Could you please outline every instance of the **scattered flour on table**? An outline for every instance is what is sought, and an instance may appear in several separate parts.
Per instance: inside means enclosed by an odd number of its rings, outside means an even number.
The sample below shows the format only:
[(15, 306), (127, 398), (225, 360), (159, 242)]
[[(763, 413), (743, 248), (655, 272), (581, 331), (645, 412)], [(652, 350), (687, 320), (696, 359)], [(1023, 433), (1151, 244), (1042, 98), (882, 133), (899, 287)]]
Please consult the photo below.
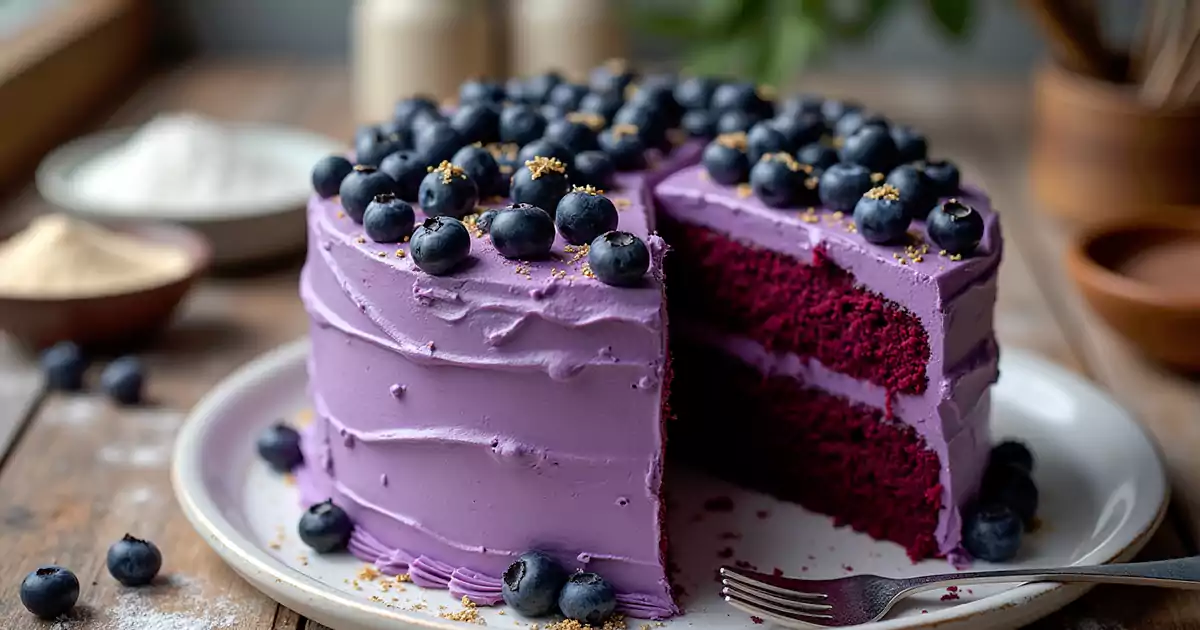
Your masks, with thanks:
[(123, 414), (115, 431), (108, 435), (109, 441), (95, 452), (97, 459), (103, 463), (140, 468), (164, 467), (169, 461), (173, 447), (175, 435), (183, 420), (182, 413), (169, 409), (146, 408), (138, 410), (131, 410)]
[(86, 618), (62, 617), (50, 626), (51, 630), (178, 630), (222, 630), (233, 627), (246, 612), (243, 606), (225, 596), (213, 597), (206, 593), (202, 583), (186, 576), (169, 575), (164, 584), (146, 588), (124, 589), (118, 597), (116, 604), (107, 610), (97, 610)]

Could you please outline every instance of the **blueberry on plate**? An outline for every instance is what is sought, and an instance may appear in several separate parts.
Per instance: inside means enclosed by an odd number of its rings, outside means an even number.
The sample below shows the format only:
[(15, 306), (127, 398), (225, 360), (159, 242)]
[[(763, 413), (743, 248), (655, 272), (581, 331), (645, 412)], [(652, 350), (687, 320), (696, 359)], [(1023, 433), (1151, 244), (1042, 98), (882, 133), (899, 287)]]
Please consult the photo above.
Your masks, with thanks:
[(483, 212), (476, 217), (475, 226), (479, 231), (485, 234), (490, 233), (491, 224), (495, 217), (499, 214), (499, 210), (495, 209), (490, 209)]
[(968, 513), (963, 526), (963, 543), (968, 552), (976, 559), (992, 562), (1004, 562), (1015, 558), (1020, 548), (1023, 531), (1021, 520), (1012, 509), (1003, 505), (993, 504), (980, 507)]
[(617, 209), (613, 202), (594, 188), (577, 186), (560, 200), (555, 215), (554, 222), (559, 232), (567, 242), (573, 245), (582, 245), (591, 243), (597, 237), (617, 228), (619, 219)]
[(577, 111), (583, 98), (587, 95), (588, 90), (587, 86), (567, 82), (563, 82), (555, 86), (551, 91), (547, 99), (548, 104), (569, 112)]
[(399, 195), (401, 191), (395, 180), (385, 173), (380, 171), (376, 167), (365, 165), (356, 165), (351, 173), (343, 180), (340, 190), (341, 204), (347, 215), (357, 223), (361, 223), (367, 207), (376, 196), (389, 193)]
[(1020, 518), (1026, 529), (1032, 529), (1036, 515), (1040, 497), (1037, 487), (1030, 474), (1017, 466), (1008, 463), (992, 462), (987, 469), (980, 487), (979, 500), (985, 504), (1000, 504), (1011, 508)]
[(836, 124), (839, 120), (848, 114), (862, 111), (862, 106), (855, 102), (830, 99), (824, 101), (821, 105), (821, 113), (825, 120), (827, 125), (832, 126)]
[(924, 163), (925, 173), (934, 183), (938, 197), (947, 197), (959, 194), (961, 183), (961, 176), (958, 167), (953, 163), (947, 160), (929, 160)]
[(49, 565), (40, 567), (26, 576), (21, 584), (19, 593), (20, 599), (25, 608), (40, 618), (48, 620), (53, 619), (70, 611), (77, 602), (80, 591), (80, 584), (75, 574), (63, 567)]
[(890, 129), (890, 133), (899, 153), (899, 162), (904, 163), (922, 161), (927, 158), (928, 147), (926, 138), (911, 127), (904, 125), (893, 125)]
[(772, 121), (762, 121), (755, 124), (746, 135), (747, 156), (752, 164), (757, 163), (764, 155), (770, 153), (789, 152), (795, 148), (789, 146), (787, 137), (775, 127)]
[(449, 122), (438, 122), (427, 125), (414, 133), (414, 149), (427, 166), (435, 166), (452, 158), (455, 152), (465, 144), (464, 140)]
[(857, 164), (839, 163), (827, 167), (820, 177), (818, 190), (821, 203), (824, 207), (830, 210), (846, 212), (853, 211), (859, 200), (868, 191), (873, 187), (871, 172), (866, 168)]
[(647, 103), (638, 104), (630, 102), (621, 108), (613, 118), (613, 126), (631, 126), (637, 129), (637, 134), (647, 147), (664, 149), (670, 146), (667, 136), (668, 122), (665, 112)]
[(702, 154), (702, 163), (710, 178), (717, 183), (729, 186), (747, 181), (750, 170), (750, 164), (746, 151), (746, 134), (742, 133), (721, 134), (707, 145)]
[(553, 158), (563, 163), (568, 173), (572, 171), (575, 152), (566, 146), (554, 140), (547, 138), (542, 138), (529, 143), (522, 147), (518, 153), (517, 162), (522, 165), (538, 157)]
[(471, 245), (470, 234), (464, 225), (457, 219), (447, 216), (436, 216), (428, 218), (417, 228), (410, 239), (410, 256), (418, 268), (431, 275), (445, 275), (451, 271), (469, 256)]
[(605, 121), (612, 121), (624, 104), (624, 100), (621, 92), (612, 93), (602, 92), (591, 92), (582, 99), (579, 106), (579, 111), (597, 115), (603, 117)]
[(714, 90), (710, 104), (711, 109), (723, 114), (732, 111), (738, 111), (752, 115), (756, 118), (762, 118), (773, 114), (766, 113), (774, 107), (760, 95), (757, 85), (751, 82), (728, 82), (717, 86)]
[(543, 139), (554, 142), (564, 147), (574, 154), (598, 148), (596, 133), (590, 126), (579, 120), (573, 120), (569, 117), (548, 122)]
[(131, 355), (127, 355), (115, 359), (104, 368), (100, 376), (100, 386), (102, 391), (114, 401), (123, 405), (133, 405), (141, 402), (145, 376), (144, 366), (139, 358)]
[(731, 133), (748, 132), (761, 118), (753, 113), (737, 110), (731, 110), (719, 114), (716, 123), (716, 131), (718, 135)]
[(260, 457), (275, 471), (281, 473), (288, 473), (303, 463), (303, 455), (301, 449), (301, 436), (295, 429), (281, 423), (276, 423), (263, 431), (256, 440), (256, 450)]
[(110, 546), (107, 553), (106, 562), (109, 573), (122, 585), (131, 587), (149, 584), (158, 574), (162, 566), (163, 559), (160, 550), (151, 542), (136, 538), (127, 533), (123, 538)]
[(348, 544), (354, 528), (352, 521), (345, 511), (330, 500), (311, 505), (303, 514), (298, 524), (298, 534), (304, 544), (318, 553), (328, 553), (345, 549)]
[(593, 627), (600, 627), (614, 614), (616, 607), (616, 594), (613, 586), (597, 574), (588, 572), (577, 572), (570, 576), (563, 587), (558, 599), (559, 608), (565, 617)]
[(873, 172), (887, 173), (899, 163), (897, 150), (891, 137), (886, 129), (872, 125), (866, 125), (844, 140), (840, 154), (841, 161), (860, 164)]
[(674, 97), (679, 106), (689, 111), (708, 110), (713, 94), (718, 84), (717, 80), (711, 77), (695, 76), (682, 79), (674, 87)]
[(579, 153), (575, 158), (574, 170), (571, 180), (580, 185), (593, 187), (603, 190), (607, 190), (613, 188), (615, 181), (616, 166), (607, 152), (597, 150)]
[(627, 87), (636, 80), (636, 75), (624, 59), (611, 59), (589, 71), (589, 87), (593, 92), (623, 95)]
[(461, 148), (452, 158), (452, 163), (464, 170), (470, 179), (476, 183), (480, 198), (506, 195), (508, 185), (507, 178), (501, 175), (500, 168), (492, 152), (476, 144)]
[(457, 133), (461, 142), (466, 143), (488, 143), (498, 141), (500, 136), (499, 131), (499, 106), (491, 103), (476, 103), (462, 105), (450, 118), (450, 125)]
[(837, 151), (830, 147), (818, 142), (814, 142), (803, 146), (797, 151), (796, 156), (797, 160), (803, 164), (807, 164), (818, 169), (825, 169), (839, 162)]
[(419, 95), (400, 100), (394, 108), (393, 119), (400, 128), (411, 129), (419, 114), (438, 113), (438, 107), (435, 101), (429, 96)]
[(339, 192), (342, 181), (353, 169), (353, 165), (344, 156), (332, 155), (321, 159), (312, 170), (311, 179), (314, 190), (321, 198), (326, 199), (336, 196)]
[(415, 212), (410, 204), (391, 194), (384, 194), (376, 197), (365, 211), (363, 225), (366, 236), (376, 243), (399, 243), (406, 237), (410, 236), (415, 226)]
[(563, 81), (561, 75), (553, 71), (549, 71), (530, 77), (525, 81), (524, 88), (524, 97), (527, 103), (544, 104), (547, 100), (552, 90)]
[(716, 135), (716, 120), (712, 113), (708, 110), (698, 110), (689, 110), (682, 116), (680, 125), (690, 138), (695, 138), (710, 139)]
[(562, 161), (552, 157), (539, 156), (525, 162), (512, 177), (509, 196), (513, 203), (519, 204), (523, 203), (541, 208), (549, 213), (554, 212), (559, 201), (570, 189), (566, 167)]
[(532, 106), (515, 104), (506, 107), (502, 110), (500, 118), (500, 141), (506, 143), (514, 143), (520, 146), (541, 138), (545, 129), (547, 119)]
[(1031, 451), (1024, 443), (1013, 440), (1006, 440), (992, 448), (989, 461), (990, 465), (1006, 464), (1018, 468), (1027, 474), (1031, 474), (1034, 468), (1034, 457)]
[(506, 604), (522, 615), (529, 617), (538, 617), (552, 614), (557, 609), (559, 595), (569, 575), (558, 562), (545, 553), (534, 551), (530, 551), (523, 554), (506, 569), (502, 577), (502, 597)]
[(772, 119), (772, 125), (786, 137), (787, 146), (793, 150), (799, 147), (818, 142), (827, 131), (822, 118), (818, 115), (812, 114), (795, 114), (793, 115), (780, 115)]
[(898, 192), (894, 187), (885, 184), (871, 189), (859, 199), (855, 206), (853, 216), (858, 231), (868, 243), (881, 244), (897, 242), (906, 235), (911, 220), (905, 209)]
[(425, 175), (419, 189), (418, 202), (426, 216), (449, 216), (459, 219), (473, 212), (479, 200), (479, 191), (475, 182), (469, 177), (464, 169), (448, 161), (444, 161)]
[(863, 128), (869, 126), (875, 126), (887, 131), (889, 126), (887, 120), (881, 116), (869, 114), (860, 110), (858, 111), (849, 112), (839, 119), (833, 126), (834, 134), (839, 137), (846, 138), (856, 133)]
[(614, 286), (629, 287), (640, 284), (649, 267), (650, 261), (649, 250), (643, 241), (635, 235), (621, 231), (610, 231), (596, 238), (591, 243), (588, 256), (588, 263), (593, 275), (603, 283)]
[(459, 91), (459, 105), (482, 103), (487, 104), (500, 104), (506, 97), (503, 86), (498, 83), (475, 77), (460, 84)]
[(822, 109), (825, 99), (818, 95), (810, 94), (797, 94), (786, 97), (779, 107), (779, 116), (815, 116), (819, 118), (823, 121)]
[(624, 124), (613, 126), (601, 132), (598, 137), (599, 146), (610, 158), (616, 170), (625, 172), (641, 170), (647, 167), (646, 153), (648, 146), (644, 141), (637, 127), (631, 125)]
[(898, 191), (901, 200), (909, 217), (914, 220), (923, 220), (937, 202), (932, 182), (926, 177), (922, 169), (914, 165), (908, 164), (902, 164), (891, 171), (884, 182), (892, 186)]
[(807, 176), (807, 169), (786, 152), (766, 153), (750, 168), (749, 181), (753, 192), (765, 205), (775, 208), (782, 208), (797, 205), (804, 189), (804, 181)]
[(385, 158), (377, 169), (390, 177), (395, 183), (393, 194), (403, 200), (413, 202), (417, 200), (421, 182), (429, 170), (421, 156), (413, 151), (404, 150), (393, 153)]
[(926, 219), (926, 229), (931, 240), (941, 249), (950, 254), (966, 255), (972, 253), (978, 246), (984, 235), (985, 229), (983, 218), (973, 207), (955, 199), (950, 199), (940, 204), (931, 211)]
[(365, 164), (377, 167), (386, 156), (394, 152), (409, 148), (409, 144), (399, 133), (390, 135), (363, 135), (356, 141), (355, 150), (356, 163)]
[(520, 202), (502, 210), (491, 220), (489, 231), (494, 247), (505, 258), (517, 260), (531, 260), (543, 258), (549, 254), (555, 238), (555, 221), (544, 209)]
[(46, 381), (46, 385), (51, 389), (67, 391), (77, 391), (82, 388), (84, 375), (89, 363), (87, 356), (77, 344), (69, 341), (61, 341), (42, 352), (39, 362)]

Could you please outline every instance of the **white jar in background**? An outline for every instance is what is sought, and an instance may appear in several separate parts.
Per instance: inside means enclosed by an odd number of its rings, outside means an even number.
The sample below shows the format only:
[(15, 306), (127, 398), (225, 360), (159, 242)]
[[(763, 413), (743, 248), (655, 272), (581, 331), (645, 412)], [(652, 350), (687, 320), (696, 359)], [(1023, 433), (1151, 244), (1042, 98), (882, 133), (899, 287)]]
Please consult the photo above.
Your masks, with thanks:
[(509, 0), (509, 29), (510, 73), (515, 76), (526, 76), (550, 70), (558, 70), (574, 80), (584, 80), (589, 70), (609, 59), (626, 56), (624, 32), (620, 18), (621, 8), (616, 0)]
[(492, 4), (489, 0), (357, 0), (351, 21), (351, 41), (355, 112), (358, 122), (376, 122), (390, 118), (395, 104), (400, 98), (420, 94), (446, 99), (455, 97), (460, 83), (469, 77), (493, 75), (497, 48), (493, 43)]

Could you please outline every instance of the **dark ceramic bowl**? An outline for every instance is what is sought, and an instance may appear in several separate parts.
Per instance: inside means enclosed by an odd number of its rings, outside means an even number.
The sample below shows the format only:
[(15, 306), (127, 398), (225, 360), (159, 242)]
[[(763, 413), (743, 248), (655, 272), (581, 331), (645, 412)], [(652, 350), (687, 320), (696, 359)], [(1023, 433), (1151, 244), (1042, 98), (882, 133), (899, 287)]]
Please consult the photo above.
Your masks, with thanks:
[(62, 340), (70, 340), (89, 348), (119, 348), (141, 344), (163, 328), (170, 320), (175, 310), (196, 280), (209, 266), (211, 255), (209, 245), (199, 234), (187, 228), (163, 224), (147, 225), (131, 225), (107, 227), (154, 242), (177, 247), (186, 252), (192, 263), (189, 271), (184, 277), (156, 286), (129, 292), (91, 297), (39, 299), (0, 297), (0, 328), (30, 350), (39, 350)]
[(1200, 222), (1170, 224), (1162, 222), (1143, 221), (1121, 223), (1093, 229), (1076, 240), (1068, 251), (1066, 257), (1068, 271), (1081, 290), (1086, 301), (1104, 321), (1147, 355), (1177, 369), (1200, 372)]

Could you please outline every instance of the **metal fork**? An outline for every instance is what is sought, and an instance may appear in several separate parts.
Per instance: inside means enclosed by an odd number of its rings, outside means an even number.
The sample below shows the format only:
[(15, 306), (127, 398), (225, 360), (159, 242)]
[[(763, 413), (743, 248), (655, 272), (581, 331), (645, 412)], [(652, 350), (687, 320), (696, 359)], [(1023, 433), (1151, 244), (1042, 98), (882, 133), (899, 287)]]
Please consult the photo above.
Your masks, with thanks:
[(765, 574), (727, 566), (720, 568), (723, 587), (721, 593), (726, 602), (749, 614), (790, 628), (843, 627), (880, 620), (900, 600), (920, 591), (966, 584), (1028, 582), (1077, 582), (1153, 586), (1200, 590), (1200, 556), (1161, 561), (1073, 567), (966, 572), (898, 579), (869, 575), (857, 575), (831, 580), (804, 580)]

